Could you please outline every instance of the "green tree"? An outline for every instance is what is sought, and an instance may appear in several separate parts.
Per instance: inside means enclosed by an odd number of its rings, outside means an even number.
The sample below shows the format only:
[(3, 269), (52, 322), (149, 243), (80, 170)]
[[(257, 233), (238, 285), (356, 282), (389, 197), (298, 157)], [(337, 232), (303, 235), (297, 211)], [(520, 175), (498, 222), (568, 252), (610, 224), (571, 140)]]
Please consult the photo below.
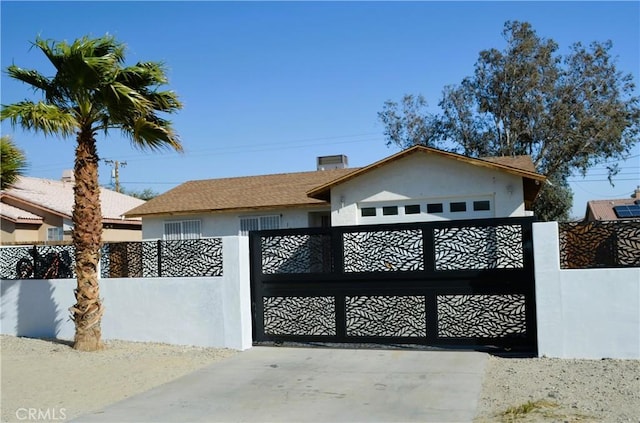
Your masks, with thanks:
[[(553, 40), (540, 38), (528, 22), (508, 21), (502, 30), (506, 41), (505, 50), (489, 49), (480, 52), (473, 76), (467, 77), (458, 85), (445, 87), (439, 105), (442, 113), (431, 114), (422, 96), (406, 95), (400, 104), (388, 100), (379, 116), (384, 126), (388, 144), (396, 144), (404, 148), (418, 143), (468, 155), (472, 157), (530, 155), (538, 172), (546, 175), (553, 185), (542, 190), (534, 205), (535, 215), (544, 220), (565, 219), (571, 206), (572, 194), (566, 179), (577, 170), (584, 175), (589, 168), (599, 163), (624, 158), (639, 139), (640, 127), (640, 110), (632, 75), (619, 72), (611, 55), (612, 42), (593, 42), (587, 48), (580, 43), (573, 43), (568, 54), (562, 56), (557, 53), (558, 46)], [(610, 178), (616, 171), (616, 167), (610, 167)]]
[(23, 175), (27, 167), (27, 161), (24, 152), (17, 147), (10, 136), (5, 135), (5, 136), (0, 137), (0, 189), (5, 190), (12, 186), (17, 180), (19, 176)]
[(124, 194), (143, 200), (147, 201), (154, 198), (159, 195), (159, 193), (150, 188), (146, 188), (140, 191), (123, 189), (121, 192)]
[(76, 327), (74, 349), (92, 351), (102, 348), (100, 322), (104, 311), (99, 292), (97, 271), (102, 232), (102, 218), (98, 172), (97, 133), (102, 132), (106, 135), (110, 130), (117, 129), (136, 147), (151, 149), (171, 148), (182, 152), (181, 143), (170, 122), (160, 115), (178, 111), (182, 106), (174, 92), (160, 89), (168, 82), (163, 64), (155, 62), (140, 62), (131, 66), (124, 66), (125, 46), (108, 35), (98, 38), (83, 37), (71, 43), (50, 41), (37, 38), (34, 44), (47, 58), (55, 69), (54, 77), (47, 77), (35, 70), (22, 69), (14, 65), (7, 67), (9, 76), (25, 83), (43, 96), (39, 101), (27, 100), (1, 107), (0, 118), (9, 120), (13, 127), (19, 127), (49, 136), (76, 137), (74, 172), (73, 242), (76, 252), (77, 287), (75, 291), (76, 304), (70, 309)]

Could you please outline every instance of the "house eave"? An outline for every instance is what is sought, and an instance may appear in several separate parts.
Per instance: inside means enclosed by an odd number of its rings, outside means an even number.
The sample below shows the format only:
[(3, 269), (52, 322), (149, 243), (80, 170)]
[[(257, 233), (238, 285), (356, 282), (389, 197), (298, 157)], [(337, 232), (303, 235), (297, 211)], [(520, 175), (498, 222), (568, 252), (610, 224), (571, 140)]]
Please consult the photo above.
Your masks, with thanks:
[(323, 203), (313, 202), (307, 203), (282, 204), (259, 206), (245, 207), (234, 207), (214, 209), (196, 209), (176, 211), (170, 211), (151, 213), (126, 214), (125, 217), (130, 218), (136, 217), (143, 218), (157, 218), (167, 216), (185, 216), (197, 214), (213, 214), (236, 213), (246, 213), (268, 211), (287, 209), (323, 209), (330, 208), (330, 203), (326, 202)]
[(43, 223), (43, 219), (39, 219), (21, 218), (20, 217), (16, 218), (5, 215), (1, 215), (0, 218), (1, 218), (15, 224), (23, 224), (40, 225)]
[[(56, 216), (68, 219), (71, 219), (71, 216), (65, 213), (58, 210), (52, 209), (30, 201), (7, 193), (3, 193), (2, 196), (18, 203), (29, 206), (46, 213), (52, 214)], [(6, 203), (12, 205), (14, 204)]]

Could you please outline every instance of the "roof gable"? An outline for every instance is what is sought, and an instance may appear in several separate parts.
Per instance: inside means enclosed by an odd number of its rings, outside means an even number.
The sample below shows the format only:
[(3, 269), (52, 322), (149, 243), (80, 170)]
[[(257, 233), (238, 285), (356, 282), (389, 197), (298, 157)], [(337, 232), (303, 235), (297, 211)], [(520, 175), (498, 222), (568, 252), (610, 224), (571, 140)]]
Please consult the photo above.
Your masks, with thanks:
[(319, 186), (315, 187), (307, 192), (310, 197), (327, 201), (330, 197), (330, 190), (335, 186), (414, 154), (432, 154), (466, 163), (470, 165), (484, 167), (495, 170), (510, 173), (524, 178), (525, 184), (525, 201), (530, 202), (534, 199), (538, 192), (540, 187), (540, 183), (546, 180), (546, 176), (536, 173), (530, 156), (502, 157), (497, 157), (477, 159), (424, 146), (414, 146), (370, 165), (362, 168)]

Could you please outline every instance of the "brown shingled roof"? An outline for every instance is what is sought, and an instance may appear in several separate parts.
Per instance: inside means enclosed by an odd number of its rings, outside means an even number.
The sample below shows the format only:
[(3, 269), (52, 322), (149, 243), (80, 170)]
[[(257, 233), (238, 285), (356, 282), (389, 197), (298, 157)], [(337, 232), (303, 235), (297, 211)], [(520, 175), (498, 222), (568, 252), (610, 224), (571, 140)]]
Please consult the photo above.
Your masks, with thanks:
[(511, 167), (517, 169), (524, 170), (530, 172), (537, 172), (535, 168), (534, 164), (530, 156), (526, 155), (520, 156), (512, 156), (490, 157), (483, 157), (479, 159), (487, 161), (505, 166)]
[(317, 171), (228, 178), (190, 181), (186, 182), (167, 192), (126, 213), (127, 217), (169, 214), (182, 214), (202, 212), (239, 211), (245, 210), (264, 209), (286, 207), (328, 205), (325, 201), (309, 198), (305, 193), (314, 187), (318, 186), (357, 170), (357, 168)]

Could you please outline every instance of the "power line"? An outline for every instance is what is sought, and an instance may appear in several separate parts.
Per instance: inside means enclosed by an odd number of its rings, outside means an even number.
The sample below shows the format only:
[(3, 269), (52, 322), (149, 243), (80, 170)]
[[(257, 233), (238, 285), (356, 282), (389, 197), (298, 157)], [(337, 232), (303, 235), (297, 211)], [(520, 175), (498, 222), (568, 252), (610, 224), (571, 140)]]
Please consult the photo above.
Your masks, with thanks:
[[(197, 154), (198, 157), (215, 155), (242, 154), (255, 152), (274, 151), (281, 151), (293, 149), (305, 148), (318, 146), (337, 145), (351, 144), (367, 142), (378, 141), (373, 139), (363, 139), (359, 140), (336, 142), (325, 142), (309, 144), (290, 145), (286, 147), (276, 146), (270, 144), (240, 145), (210, 149), (187, 150), (184, 155), (172, 152), (167, 155), (163, 155), (164, 158), (171, 157), (184, 157), (190, 154)], [(154, 160), (158, 156), (146, 155), (137, 155), (135, 156), (124, 156), (131, 161), (143, 161)]]
[(620, 193), (613, 194), (609, 193), (604, 194), (598, 193), (588, 190), (583, 187), (579, 185), (576, 185), (576, 188), (593, 196), (605, 199), (608, 198), (621, 198), (629, 195), (632, 191), (627, 190), (627, 191)]
[(160, 185), (167, 185), (182, 184), (186, 181), (166, 182), (160, 182), (154, 181), (154, 182), (134, 181), (123, 181), (123, 184), (141, 184)]
[[(239, 153), (252, 152), (286, 150), (288, 145), (293, 145), (287, 148), (298, 148), (327, 145), (334, 145), (381, 141), (383, 137), (341, 141), (333, 142), (319, 142), (317, 141), (345, 139), (346, 138), (380, 136), (376, 131), (375, 133), (366, 133), (301, 139), (263, 143), (236, 144), (202, 149), (186, 150), (186, 154), (198, 153), (220, 154), (235, 154)], [(142, 154), (124, 155), (120, 157), (129, 161), (143, 161), (157, 159), (158, 155), (152, 153), (150, 154)], [(51, 170), (56, 170), (62, 167), (70, 165), (68, 161), (57, 163), (49, 163), (45, 166), (33, 166), (29, 169), (42, 171)], [(163, 158), (173, 156), (184, 157), (180, 153), (174, 152), (170, 152), (167, 154), (161, 154)], [(261, 147), (259, 150), (255, 147)]]
[[(640, 174), (636, 172), (618, 172), (615, 174), (611, 176), (615, 177), (625, 175), (637, 175), (640, 179)], [(590, 173), (585, 176), (586, 177), (599, 176), (607, 176), (610, 174), (606, 173)], [(579, 175), (573, 175), (576, 176), (581, 176)]]
[[(587, 183), (592, 182), (601, 182), (610, 181), (607, 179), (586, 179), (584, 180), (567, 180), (567, 182), (577, 183), (581, 183), (583, 182)], [(613, 183), (614, 182), (631, 181), (639, 181), (640, 183), (640, 179), (636, 178), (626, 178), (620, 179), (616, 178), (612, 178)]]

